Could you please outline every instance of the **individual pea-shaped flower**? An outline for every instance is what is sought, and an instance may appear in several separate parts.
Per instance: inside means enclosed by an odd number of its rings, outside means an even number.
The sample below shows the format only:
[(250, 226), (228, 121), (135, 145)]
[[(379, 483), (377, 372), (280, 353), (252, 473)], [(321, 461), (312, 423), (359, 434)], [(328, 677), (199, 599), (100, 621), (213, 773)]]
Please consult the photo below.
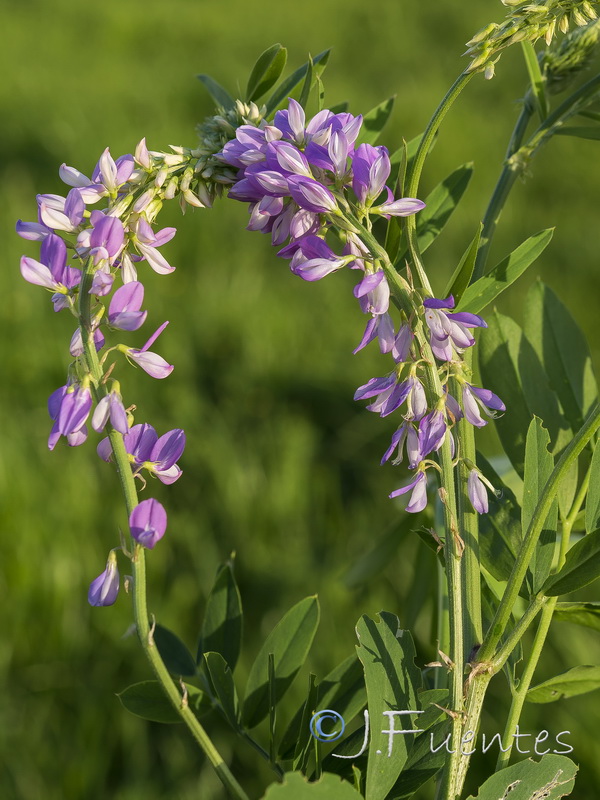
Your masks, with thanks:
[(480, 388), (464, 382), (462, 396), (462, 402), (465, 418), (473, 425), (480, 427), (485, 426), (489, 421), (482, 416), (482, 411), (490, 418), (495, 418), (498, 411), (505, 411), (506, 407), (500, 398), (488, 389)]
[(129, 523), (131, 534), (134, 540), (144, 547), (152, 550), (156, 544), (163, 536), (165, 532), (167, 523), (167, 517), (165, 509), (157, 500), (150, 498), (139, 503), (132, 511), (129, 518)]
[(113, 605), (118, 595), (119, 587), (119, 575), (116, 556), (114, 551), (110, 551), (108, 558), (106, 568), (90, 585), (88, 593), (88, 601), (91, 605), (96, 607)]
[(447, 426), (444, 414), (441, 410), (435, 409), (421, 419), (419, 426), (419, 449), (423, 457), (439, 449), (443, 443), (447, 432)]
[(289, 188), (288, 192), (301, 209), (302, 208), (315, 213), (327, 213), (336, 212), (338, 208), (337, 202), (334, 196), (329, 189), (312, 178), (298, 175), (292, 175), (286, 180)]
[(43, 239), (40, 251), (40, 261), (26, 256), (21, 257), (20, 267), (23, 278), (30, 283), (44, 287), (64, 295), (80, 283), (81, 277), (81, 271), (67, 266), (67, 250), (64, 241), (55, 234), (51, 233)]
[(159, 274), (168, 274), (174, 271), (175, 269), (158, 250), (157, 248), (165, 244), (173, 238), (176, 233), (176, 229), (172, 227), (166, 227), (154, 233), (149, 223), (141, 216), (136, 225), (134, 242), (138, 250), (153, 270)]
[(181, 456), (185, 447), (186, 440), (184, 431), (180, 429), (173, 429), (157, 439), (151, 451), (149, 458), (143, 465), (151, 474), (155, 474), (165, 485), (173, 483), (181, 476), (182, 471), (176, 463)]
[(392, 492), (388, 497), (394, 498), (404, 494), (410, 491), (412, 492), (410, 500), (405, 510), (410, 513), (416, 513), (421, 511), (427, 506), (427, 484), (426, 475), (424, 470), (419, 470), (411, 482), (406, 485)]
[(154, 342), (168, 324), (166, 320), (148, 340), (141, 349), (129, 348), (123, 345), (117, 347), (128, 356), (127, 357), (139, 366), (151, 376), (157, 379), (163, 379), (169, 376), (175, 367), (169, 364), (164, 358), (148, 349)]
[(109, 420), (113, 428), (124, 435), (128, 433), (129, 427), (127, 416), (120, 393), (115, 387), (113, 390), (99, 401), (93, 414), (91, 424), (93, 428), (96, 432), (101, 432), (104, 428)]
[(121, 286), (114, 294), (109, 305), (108, 315), (108, 319), (110, 326), (121, 330), (134, 331), (141, 327), (147, 316), (147, 311), (140, 311), (144, 296), (144, 287), (140, 282), (132, 281)]
[(483, 480), (481, 475), (477, 469), (472, 469), (469, 474), (468, 479), (468, 495), (471, 503), (475, 511), (480, 514), (484, 513), (488, 513), (489, 506), (486, 485), (489, 482)]
[(396, 430), (392, 437), (390, 445), (384, 454), (381, 460), (382, 465), (391, 458), (395, 450), (397, 450), (397, 457), (391, 462), (395, 465), (401, 463), (403, 458), (403, 450), (406, 443), (406, 451), (408, 459), (408, 465), (410, 469), (415, 469), (422, 458), (419, 446), (419, 440), (417, 432), (411, 423), (405, 422)]

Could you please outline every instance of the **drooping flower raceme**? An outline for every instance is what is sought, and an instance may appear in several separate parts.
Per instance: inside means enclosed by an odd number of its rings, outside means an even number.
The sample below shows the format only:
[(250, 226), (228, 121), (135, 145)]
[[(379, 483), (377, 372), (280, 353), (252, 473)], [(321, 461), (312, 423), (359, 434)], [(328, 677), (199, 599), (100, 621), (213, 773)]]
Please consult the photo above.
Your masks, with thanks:
[[(359, 271), (360, 278), (353, 291), (361, 311), (370, 317), (355, 353), (377, 339), (381, 352), (392, 356), (395, 368), (385, 376), (373, 378), (356, 390), (355, 400), (370, 400), (367, 408), (383, 417), (397, 413), (403, 419), (383, 457), (382, 464), (396, 454), (393, 464), (402, 462), (405, 450), (409, 468), (418, 470), (409, 483), (392, 493), (393, 497), (412, 491), (407, 511), (421, 511), (426, 505), (426, 470), (433, 464), (432, 457), (447, 440), (455, 457), (452, 428), (462, 416), (478, 427), (504, 408), (503, 402), (489, 391), (468, 384), (461, 355), (475, 343), (472, 329), (488, 327), (480, 316), (466, 311), (454, 311), (455, 299), (427, 297), (418, 303), (420, 315), (429, 333), (429, 343), (433, 357), (442, 363), (439, 376), (445, 392), (439, 397), (427, 397), (424, 386), (424, 365), (415, 341), (415, 317), (402, 313), (401, 323), (396, 329), (390, 311), (390, 290), (383, 263), (365, 235), (377, 217), (412, 216), (425, 206), (417, 198), (395, 198), (388, 183), (391, 173), (391, 162), (387, 148), (358, 142), (363, 118), (324, 109), (307, 121), (302, 107), (291, 98), (287, 109), (277, 112), (271, 124), (262, 120), (238, 127), (234, 136), (215, 157), (237, 170), (229, 197), (249, 204), (250, 219), (247, 228), (269, 234), (279, 256), (289, 260), (291, 273), (311, 283), (348, 268)], [(447, 391), (450, 377), (463, 387), (461, 403)], [(333, 243), (333, 234), (345, 242), (340, 252)], [(477, 501), (473, 506), (481, 513), (483, 502)]]

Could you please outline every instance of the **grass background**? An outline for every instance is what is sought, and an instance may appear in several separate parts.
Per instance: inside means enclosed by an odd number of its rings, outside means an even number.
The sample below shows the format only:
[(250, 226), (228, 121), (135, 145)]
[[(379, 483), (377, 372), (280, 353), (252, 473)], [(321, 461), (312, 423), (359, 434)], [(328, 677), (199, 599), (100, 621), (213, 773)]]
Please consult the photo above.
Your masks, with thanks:
[[(14, 221), (34, 218), (36, 192), (63, 192), (56, 170), (63, 161), (88, 173), (107, 144), (115, 155), (130, 151), (144, 134), (152, 148), (195, 143), (194, 126), (213, 110), (195, 74), (207, 71), (235, 94), (261, 50), (278, 40), (288, 46), (290, 69), (331, 45), (334, 49), (325, 78), (328, 105), (348, 99), (352, 113), (364, 112), (393, 93), (399, 97), (383, 141), (392, 148), (418, 134), (461, 67), (463, 43), (485, 23), (503, 17), (500, 2), (387, 0), (370, 9), (358, 0), (260, 4), (138, 0), (99, 4), (31, 1), (0, 7), (3, 41), (0, 51), (0, 137), (2, 268), (0, 275), (2, 359), (2, 443), (0, 455), (0, 591), (2, 596), (0, 658), (0, 796), (9, 800), (220, 798), (223, 792), (182, 729), (145, 723), (122, 710), (114, 693), (151, 675), (133, 636), (127, 636), (132, 616), (124, 593), (112, 609), (90, 609), (85, 598), (90, 580), (98, 574), (124, 520), (113, 473), (88, 447), (47, 451), (47, 395), (64, 382), (72, 320), (53, 314), (46, 294), (20, 280), (18, 258), (36, 249), (14, 236)], [(385, 499), (405, 473), (377, 465), (393, 428), (352, 403), (354, 387), (386, 367), (377, 352), (351, 354), (364, 325), (344, 275), (311, 286), (295, 279), (270, 249), (266, 238), (245, 231), (246, 209), (225, 201), (211, 211), (194, 211), (182, 219), (177, 209), (165, 209), (161, 219), (181, 231), (165, 252), (178, 271), (168, 277), (145, 275), (150, 320), (172, 320), (160, 350), (177, 368), (168, 382), (155, 383), (138, 371), (121, 371), (126, 399), (160, 432), (183, 426), (188, 437), (183, 479), (171, 488), (152, 487), (169, 511), (169, 533), (148, 560), (151, 608), (193, 648), (205, 600), (218, 565), (234, 549), (246, 616), (242, 677), (268, 631), (291, 604), (318, 591), (324, 613), (309, 665), (320, 677), (354, 649), (357, 617), (386, 608), (413, 625), (422, 663), (436, 657), (431, 625), (435, 587), (433, 562), (427, 564), (430, 581), (415, 580), (417, 537), (404, 537), (380, 571), (350, 587), (345, 575), (398, 519), (399, 508)], [(531, 274), (503, 297), (500, 308), (520, 319), (524, 290), (537, 272), (576, 314), (598, 361), (597, 305), (600, 285), (595, 228), (598, 188), (598, 143), (562, 137), (536, 159), (529, 179), (517, 186), (504, 213), (492, 256), (494, 262), (540, 228), (557, 225), (555, 239)], [(475, 161), (475, 176), (460, 210), (427, 256), (433, 284), (440, 291), (473, 234), (495, 180), (524, 88), (524, 68), (517, 48), (503, 56), (493, 82), (475, 78), (450, 116), (424, 173), (422, 196), (460, 163)], [(592, 797), (600, 777), (596, 734), (600, 720), (597, 694), (526, 710), (522, 730), (569, 730), (581, 772), (576, 796)], [(540, 680), (578, 663), (600, 663), (600, 647), (596, 635), (558, 623), (540, 668)], [(219, 748), (253, 796), (258, 798), (270, 776), (243, 744), (237, 744), (216, 721), (212, 725)], [(500, 730), (508, 693), (499, 678), (483, 726), (490, 733)], [(475, 760), (474, 774), (481, 782), (494, 767), (490, 755)], [(301, 675), (286, 707), (291, 715), (305, 685)], [(495, 438), (486, 431), (487, 451), (494, 453)]]

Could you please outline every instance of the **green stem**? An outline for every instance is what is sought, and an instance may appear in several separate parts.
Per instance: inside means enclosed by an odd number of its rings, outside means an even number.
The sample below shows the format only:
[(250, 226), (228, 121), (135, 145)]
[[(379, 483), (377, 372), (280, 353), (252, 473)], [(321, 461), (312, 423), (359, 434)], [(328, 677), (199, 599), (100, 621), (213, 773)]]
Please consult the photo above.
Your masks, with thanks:
[(518, 176), (522, 171), (522, 165), (511, 157), (520, 149), (527, 128), (534, 111), (534, 106), (531, 92), (528, 92), (523, 101), (523, 107), (513, 131), (507, 150), (503, 168), (494, 190), (483, 219), (483, 224), (479, 247), (471, 281), (472, 282), (483, 276), (492, 240), (501, 214), (508, 196)]
[[(430, 120), (421, 140), (411, 168), (405, 191), (407, 197), (416, 197), (423, 167), (438, 130), (449, 109), (460, 93), (474, 75), (474, 73), (463, 72), (455, 81), (442, 100)], [(429, 294), (433, 294), (430, 284), (423, 265), (417, 239), (416, 226), (416, 219), (413, 215), (405, 218), (405, 229), (408, 246), (412, 262), (417, 272), (422, 286)]]
[[(155, 645), (147, 607), (144, 547), (135, 543), (132, 558), (133, 582), (133, 606), (134, 618), (139, 639), (155, 675), (173, 706), (184, 722), (212, 765), (231, 797), (241, 800), (249, 800), (248, 796), (232, 774), (188, 704), (185, 692), (181, 694), (171, 677)], [(97, 401), (106, 395), (107, 391), (103, 383), (103, 372), (96, 351), (91, 320), (91, 297), (89, 293), (93, 277), (93, 262), (90, 257), (84, 269), (79, 294), (79, 321), (83, 342), (85, 363), (93, 384), (92, 388)], [(122, 435), (112, 428), (109, 435), (113, 456), (126, 505), (128, 516), (138, 503), (137, 490)]]
[[(523, 706), (542, 652), (553, 617), (558, 597), (536, 598), (540, 602), (546, 601), (532, 647), (531, 652), (525, 666), (518, 687), (514, 692), (503, 736), (503, 747), (500, 751), (496, 767), (496, 771), (508, 765), (512, 751), (513, 735), (519, 722)], [(560, 570), (564, 564), (570, 540), (571, 531), (576, 517), (584, 501), (589, 485), (591, 470), (589, 468), (574, 500), (573, 505), (566, 519), (562, 520), (562, 529), (559, 555), (555, 572)]]
[(545, 485), (528, 528), (502, 598), (478, 656), (479, 662), (484, 662), (492, 658), (509, 621), (513, 606), (517, 597), (543, 526), (562, 480), (574, 462), (600, 426), (600, 407), (597, 403), (589, 413), (583, 426), (564, 451)]

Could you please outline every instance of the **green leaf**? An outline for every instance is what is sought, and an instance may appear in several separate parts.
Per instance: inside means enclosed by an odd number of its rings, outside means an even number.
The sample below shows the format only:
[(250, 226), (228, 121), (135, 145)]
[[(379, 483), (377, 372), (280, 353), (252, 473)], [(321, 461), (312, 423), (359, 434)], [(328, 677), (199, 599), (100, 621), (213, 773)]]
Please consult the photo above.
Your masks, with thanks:
[(223, 87), (209, 75), (203, 74), (196, 76), (203, 84), (217, 105), (227, 109), (232, 109), (235, 105), (235, 101)]
[(318, 781), (311, 783), (299, 772), (285, 773), (282, 783), (274, 783), (269, 787), (261, 800), (361, 800), (361, 795), (348, 783), (337, 776), (329, 773), (324, 773)]
[[(350, 723), (366, 704), (365, 680), (362, 666), (355, 653), (347, 658), (326, 676), (317, 686), (316, 700), (310, 705), (310, 696), (294, 716), (282, 738), (279, 749), (280, 754), (283, 759), (290, 758), (290, 751), (295, 747), (295, 743), (303, 736), (301, 728), (305, 714), (306, 703), (309, 703), (310, 717), (318, 710), (333, 709), (342, 716), (346, 724)], [(306, 724), (308, 730), (309, 720)]]
[(459, 303), (466, 289), (469, 285), (475, 264), (483, 223), (480, 223), (474, 238), (461, 259), (443, 293), (441, 297), (453, 296), (456, 303)]
[(267, 637), (250, 671), (247, 683), (242, 715), (244, 725), (251, 728), (255, 726), (269, 714), (269, 695), (268, 664), (269, 652), (274, 654), (277, 702), (279, 702), (291, 684), (294, 678), (306, 659), (319, 622), (319, 607), (317, 598), (313, 596), (304, 599), (289, 610)]
[[(315, 743), (311, 732), (310, 725), (314, 710), (317, 706), (318, 702), (318, 689), (315, 681), (316, 677), (314, 673), (309, 673), (309, 689), (307, 697), (299, 718), (299, 727), (296, 734), (293, 750), (293, 770), (299, 769), (301, 772), (305, 773), (307, 769), (311, 752)], [(280, 752), (282, 751), (283, 741), (280, 744)]]
[(585, 512), (585, 523), (586, 531), (590, 532), (600, 527), (600, 446), (596, 445), (592, 458), (590, 468), (590, 476), (589, 487), (586, 499)]
[(284, 69), (287, 59), (287, 49), (278, 43), (265, 50), (259, 57), (253, 69), (249, 78), (246, 93), (246, 100), (249, 102), (258, 100), (268, 91), (274, 86)]
[[(417, 216), (416, 220), (418, 241), (421, 253), (425, 251), (433, 242), (441, 232), (460, 201), (467, 188), (473, 173), (473, 163), (468, 163), (458, 168), (439, 184), (431, 192), (425, 199), (426, 206)], [(406, 250), (405, 249), (399, 259), (403, 260)]]
[(595, 581), (600, 575), (600, 530), (596, 530), (577, 542), (567, 553), (564, 565), (558, 572), (550, 576), (542, 588), (542, 592), (549, 596), (558, 596), (575, 591)]
[(479, 356), (482, 378), (485, 385), (499, 395), (510, 410), (496, 421), (495, 426), (505, 451), (518, 474), (523, 477), (525, 451), (525, 435), (534, 414), (542, 419), (550, 434), (552, 454), (557, 453), (571, 437), (567, 422), (561, 414), (557, 398), (551, 389), (536, 352), (518, 324), (508, 317), (495, 311), (487, 316), (488, 328), (480, 338)]
[[(444, 764), (448, 755), (444, 746), (439, 747), (450, 733), (450, 723), (444, 712), (438, 710), (445, 718), (444, 722), (436, 725), (433, 731), (422, 734), (417, 737), (411, 750), (406, 764), (389, 795), (390, 800), (401, 800), (412, 797), (417, 790), (437, 773)], [(419, 727), (423, 728), (422, 721), (425, 715), (421, 715), (418, 720)], [(432, 737), (436, 750), (432, 751), (431, 743)]]
[(519, 278), (525, 271), (539, 256), (551, 241), (555, 229), (551, 228), (542, 231), (529, 238), (486, 274), (468, 287), (457, 307), (457, 311), (465, 311), (473, 313), (479, 313), (507, 288)]
[(565, 126), (563, 127), (559, 127), (554, 130), (554, 134), (559, 135), (571, 136), (579, 138), (594, 140), (600, 139), (600, 126)]
[(314, 71), (314, 64), (312, 59), (309, 54), (308, 63), (308, 67), (300, 95), (298, 99), (299, 104), (305, 109), (309, 100), (310, 94), (317, 77), (313, 75)]
[(380, 134), (388, 120), (392, 112), (396, 97), (395, 94), (378, 105), (363, 116), (363, 122), (359, 136), (356, 145), (363, 143), (367, 143), (373, 145), (377, 142)]
[(537, 112), (542, 122), (545, 120), (549, 113), (548, 102), (545, 89), (545, 80), (541, 71), (538, 56), (533, 45), (530, 41), (522, 41), (521, 45), (526, 64), (531, 86), (531, 91), (535, 101)]
[(559, 398), (564, 414), (574, 433), (579, 430), (598, 393), (588, 346), (584, 337), (570, 313), (553, 292), (540, 281), (532, 285), (527, 296), (525, 306), (525, 331), (547, 373), (550, 385)]
[(232, 561), (227, 561), (219, 567), (215, 581), (207, 601), (197, 659), (200, 663), (203, 651), (220, 653), (233, 671), (240, 653), (242, 633), (242, 608), (240, 594), (235, 580)]
[[(522, 512), (522, 531), (526, 533), (533, 518), (544, 487), (554, 468), (554, 461), (548, 450), (550, 439), (548, 432), (542, 425), (541, 420), (535, 416), (528, 429), (526, 444)], [(530, 567), (533, 573), (533, 592), (537, 592), (550, 573), (554, 555), (558, 517), (558, 502), (554, 502), (544, 523)]]
[[(297, 86), (305, 77), (309, 68), (308, 62), (299, 68), (279, 85), (266, 103), (267, 115), (276, 110), (281, 103), (287, 100)], [(327, 49), (316, 56), (312, 59), (312, 65), (321, 64), (321, 72), (326, 66), (331, 50)]]
[(568, 622), (600, 631), (600, 602), (594, 601), (588, 602), (558, 602), (555, 608), (553, 619), (562, 622)]
[(521, 509), (513, 492), (502, 481), (491, 465), (481, 454), (477, 451), (477, 465), (483, 474), (495, 488), (498, 495), (488, 494), (489, 509), (488, 514), (481, 515), (479, 522), (480, 528), (479, 542), (481, 563), (497, 581), (506, 581), (510, 575), (522, 542), (521, 531)]
[[(413, 739), (412, 735), (389, 736), (383, 731), (402, 728), (404, 720), (384, 713), (399, 710), (418, 710), (417, 692), (421, 682), (421, 674), (414, 663), (415, 651), (410, 632), (401, 630), (396, 615), (380, 611), (380, 623), (364, 615), (357, 624), (356, 631), (360, 644), (356, 650), (364, 669), (371, 731), (366, 781), (366, 800), (383, 800), (393, 786), (406, 762)], [(393, 749), (393, 757), (387, 757), (390, 745)], [(418, 728), (418, 715), (414, 727)]]
[(174, 675), (179, 676), (194, 676), (196, 673), (196, 665), (193, 657), (184, 643), (172, 632), (166, 628), (157, 624), (154, 629), (153, 636), (154, 642), (169, 672)]
[[(163, 723), (181, 723), (182, 719), (169, 701), (160, 682), (156, 680), (150, 680), (131, 685), (117, 695), (125, 709), (137, 716), (152, 721)], [(186, 685), (189, 706), (197, 707), (204, 697), (203, 693), (195, 687)]]
[(570, 794), (574, 787), (575, 776), (579, 767), (565, 756), (550, 754), (544, 756), (538, 763), (528, 758), (493, 774), (480, 788), (476, 797), (470, 795), (467, 800), (536, 800), (557, 800)]
[(529, 689), (526, 696), (526, 701), (534, 703), (546, 703), (590, 692), (600, 688), (600, 666), (580, 665), (569, 670)]
[(224, 715), (234, 730), (239, 728), (240, 715), (238, 698), (231, 670), (220, 653), (214, 652), (205, 652), (203, 657), (214, 692), (219, 702)]

